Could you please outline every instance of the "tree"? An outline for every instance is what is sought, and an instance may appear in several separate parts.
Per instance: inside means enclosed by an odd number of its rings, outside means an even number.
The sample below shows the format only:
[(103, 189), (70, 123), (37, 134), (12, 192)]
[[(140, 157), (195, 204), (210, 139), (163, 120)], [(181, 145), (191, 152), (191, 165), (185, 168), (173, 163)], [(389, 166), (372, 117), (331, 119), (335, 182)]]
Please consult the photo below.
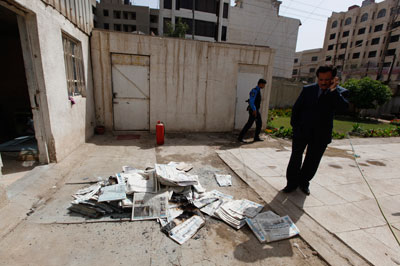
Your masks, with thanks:
[(386, 85), (379, 81), (367, 77), (359, 80), (355, 79), (350, 79), (343, 84), (343, 87), (349, 90), (348, 100), (354, 105), (354, 107), (359, 110), (362, 109), (374, 109), (390, 100), (392, 96), (392, 92), (390, 88)]
[(189, 27), (186, 23), (182, 22), (181, 18), (178, 18), (178, 20), (176, 24), (175, 25), (175, 30), (171, 22), (167, 22), (166, 24), (166, 28), (164, 32), (164, 35), (170, 37), (184, 38)]

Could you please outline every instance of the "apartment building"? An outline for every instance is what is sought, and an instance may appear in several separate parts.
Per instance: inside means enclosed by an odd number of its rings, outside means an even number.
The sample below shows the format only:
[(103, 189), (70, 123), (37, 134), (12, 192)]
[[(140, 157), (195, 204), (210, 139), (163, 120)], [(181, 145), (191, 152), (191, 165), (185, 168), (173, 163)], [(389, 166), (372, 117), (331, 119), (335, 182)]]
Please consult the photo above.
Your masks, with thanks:
[[(213, 41), (227, 41), (227, 31), (229, 16), (230, 4), (230, 0), (195, 0), (194, 17), (194, 36), (196, 40)], [(189, 30), (187, 32), (186, 38), (192, 38), (193, 20), (193, 0), (160, 0), (159, 21), (159, 29), (160, 35), (163, 35), (166, 24), (169, 21), (173, 26), (180, 19), (189, 26)]]
[(95, 28), (98, 28), (116, 31), (129, 32), (134, 32), (148, 34), (158, 35), (158, 9), (152, 9), (148, 7), (132, 5), (132, 2), (128, 0), (101, 0), (97, 5), (95, 9)]
[(318, 67), (323, 61), (323, 51), (322, 47), (317, 49), (306, 50), (299, 52), (295, 53), (293, 70), (292, 77), (298, 81), (305, 81), (308, 83), (312, 83), (316, 82), (316, 71)]
[(343, 81), (352, 78), (361, 78), (366, 76), (383, 81), (388, 83), (393, 82), (400, 81), (399, 53), (400, 49), (400, 15), (399, 0), (388, 0), (378, 3), (373, 0), (367, 0), (363, 2), (361, 7), (356, 5), (349, 7), (348, 11), (338, 13), (334, 12), (328, 20), (325, 36), (323, 51), (325, 63), (337, 65)]

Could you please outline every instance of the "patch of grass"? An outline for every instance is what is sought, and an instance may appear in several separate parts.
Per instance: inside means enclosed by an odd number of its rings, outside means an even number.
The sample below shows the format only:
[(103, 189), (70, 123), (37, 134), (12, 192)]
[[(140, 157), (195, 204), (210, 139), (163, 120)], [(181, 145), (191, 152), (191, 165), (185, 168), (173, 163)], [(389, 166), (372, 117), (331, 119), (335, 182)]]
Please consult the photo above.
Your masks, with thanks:
[[(391, 128), (395, 129), (396, 127), (392, 125), (384, 123), (379, 123), (378, 121), (370, 120), (365, 120), (353, 119), (353, 121), (351, 117), (340, 117), (334, 120), (334, 126), (333, 130), (338, 132), (341, 133), (346, 133), (352, 131), (353, 127), (353, 125), (357, 123), (364, 129), (379, 129), (377, 128), (384, 129)], [(283, 126), (283, 127), (287, 128), (291, 128), (290, 123), (290, 117), (274, 117), (274, 118), (271, 122), (272, 126), (279, 128)]]

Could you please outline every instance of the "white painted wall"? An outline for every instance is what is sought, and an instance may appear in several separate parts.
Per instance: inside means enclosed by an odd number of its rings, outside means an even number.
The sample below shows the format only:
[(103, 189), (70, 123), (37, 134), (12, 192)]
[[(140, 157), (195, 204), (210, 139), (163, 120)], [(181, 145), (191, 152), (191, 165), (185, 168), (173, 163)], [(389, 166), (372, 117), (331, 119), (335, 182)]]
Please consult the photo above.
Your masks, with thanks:
[[(51, 6), (46, 6), (41, 0), (13, 0), (12, 4), (17, 4), (28, 12), (27, 21), (28, 30), (34, 27), (28, 23), (37, 23), (37, 33), (30, 42), (33, 43), (37, 41), (38, 45), (33, 52), (34, 64), (39, 64), (41, 67), (36, 74), (39, 92), (39, 96), (43, 105), (39, 107), (44, 116), (46, 131), (47, 144), (52, 153), (50, 156), (52, 160), (61, 160), (92, 136), (95, 122), (94, 109), (93, 90), (92, 73), (90, 61), (89, 36), (80, 30), (69, 21)], [(62, 32), (66, 33), (75, 39), (81, 42), (83, 55), (86, 87), (85, 97), (75, 97), (76, 104), (72, 106), (68, 98), (66, 75), (62, 42)]]
[(227, 42), (232, 43), (267, 46), (276, 49), (273, 76), (291, 78), (297, 41), (298, 31), (300, 24), (300, 20), (281, 16), (278, 16), (278, 1), (274, 0), (243, 0), (242, 7), (230, 7), (230, 14), (227, 38)]
[[(265, 67), (264, 79), (271, 81), (272, 76), (273, 50), (269, 48), (196, 41), (173, 38), (164, 38), (104, 31), (100, 30), (94, 30), (91, 38), (97, 124), (105, 126), (107, 130), (112, 130), (113, 126), (112, 93), (112, 85), (110, 53), (120, 53), (150, 56), (150, 129), (155, 130), (156, 121), (160, 120), (164, 122), (168, 131), (193, 132), (225, 132), (233, 130), (236, 104), (236, 83), (240, 65), (253, 65)], [(269, 82), (262, 99), (262, 113), (265, 125), (268, 110), (270, 83)], [(252, 87), (256, 86), (256, 79)]]

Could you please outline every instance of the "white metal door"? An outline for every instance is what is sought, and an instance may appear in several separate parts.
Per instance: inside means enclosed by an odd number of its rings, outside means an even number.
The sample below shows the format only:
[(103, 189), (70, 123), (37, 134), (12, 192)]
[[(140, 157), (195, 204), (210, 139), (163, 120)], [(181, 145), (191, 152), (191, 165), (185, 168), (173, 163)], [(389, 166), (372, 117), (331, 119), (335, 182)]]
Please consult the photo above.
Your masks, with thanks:
[(262, 78), (262, 74), (254, 73), (245, 73), (239, 72), (237, 80), (237, 93), (236, 102), (235, 125), (235, 129), (242, 129), (248, 119), (248, 113), (247, 109), (248, 103), (245, 101), (249, 99), (249, 94), (252, 88), (256, 87), (258, 80)]
[(113, 93), (114, 130), (149, 130), (150, 104), (149, 73), (149, 57), (123, 54), (112, 54), (112, 71)]

